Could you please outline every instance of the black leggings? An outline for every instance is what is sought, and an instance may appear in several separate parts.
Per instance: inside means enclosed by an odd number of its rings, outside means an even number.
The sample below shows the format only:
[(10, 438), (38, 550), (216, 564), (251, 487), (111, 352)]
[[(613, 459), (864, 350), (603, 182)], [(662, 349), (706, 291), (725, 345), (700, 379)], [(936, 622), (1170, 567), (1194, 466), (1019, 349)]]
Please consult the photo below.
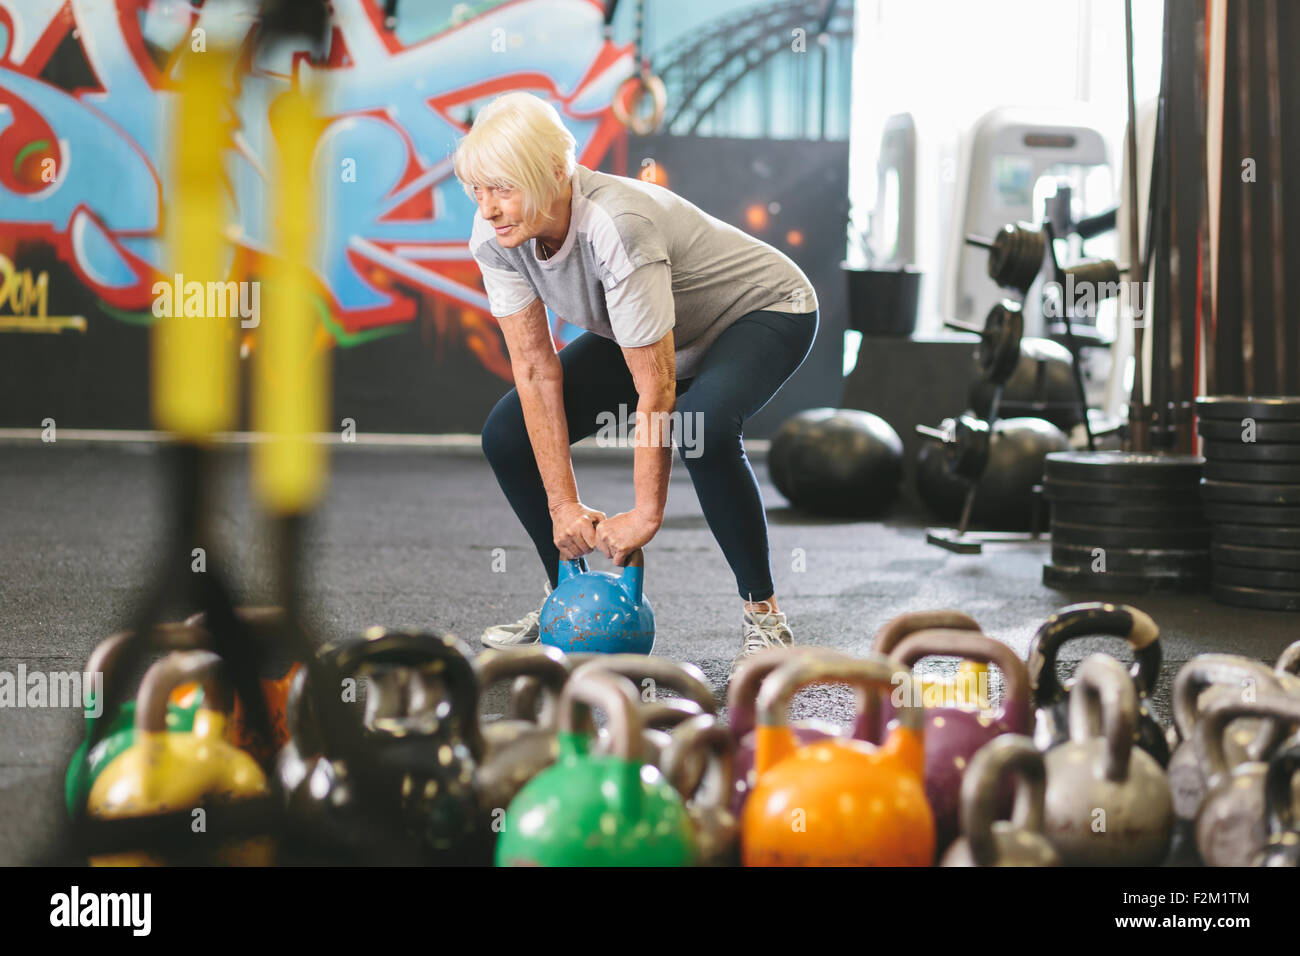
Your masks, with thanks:
[[(693, 377), (677, 383), (676, 411), (684, 422), (698, 423), (693, 434), (683, 428), (679, 454), (688, 469), (706, 520), (735, 575), (741, 598), (761, 602), (773, 595), (765, 515), (758, 484), (742, 445), (743, 423), (765, 405), (806, 358), (816, 334), (818, 313), (796, 315), (762, 310), (747, 314), (725, 330), (709, 349)], [(507, 499), (538, 550), (552, 587), (556, 585), (559, 557), (545, 491), (529, 439), (517, 390), (511, 389), (490, 412), (482, 431), (482, 448)], [(619, 346), (614, 341), (586, 332), (560, 350), (564, 400), (570, 444), (595, 433), (622, 404), (634, 416), (638, 394)]]

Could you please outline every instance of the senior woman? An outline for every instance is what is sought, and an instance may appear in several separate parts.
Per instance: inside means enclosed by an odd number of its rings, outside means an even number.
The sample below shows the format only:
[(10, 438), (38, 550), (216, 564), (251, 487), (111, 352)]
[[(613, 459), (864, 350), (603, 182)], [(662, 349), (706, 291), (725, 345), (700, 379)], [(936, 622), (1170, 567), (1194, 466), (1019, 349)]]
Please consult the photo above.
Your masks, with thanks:
[[(553, 589), (560, 558), (577, 559), (598, 549), (619, 565), (654, 537), (662, 522), (672, 460), (672, 441), (666, 430), (643, 427), (671, 418), (699, 426), (689, 449), (677, 438), (704, 516), (735, 577), (743, 608), (740, 659), (769, 647), (790, 646), (793, 635), (774, 595), (764, 508), (742, 441), (743, 424), (769, 401), (807, 356), (818, 326), (817, 297), (808, 279), (787, 256), (657, 185), (587, 169), (575, 163), (575, 141), (552, 106), (529, 93), (502, 94), (482, 111), (455, 151), (454, 172), (478, 207), (469, 247), (481, 270), (491, 311), (502, 328), (516, 385), (492, 410), (482, 430), (482, 447), (505, 496), (535, 545)], [(630, 511), (608, 516), (580, 499), (569, 452), (570, 444), (592, 434), (620, 408), (635, 409), (638, 422), (632, 472), (636, 505)], [(505, 650), (538, 642), (538, 609), (516, 622), (487, 629), (483, 644)], [(585, 331), (557, 353), (546, 309)]]

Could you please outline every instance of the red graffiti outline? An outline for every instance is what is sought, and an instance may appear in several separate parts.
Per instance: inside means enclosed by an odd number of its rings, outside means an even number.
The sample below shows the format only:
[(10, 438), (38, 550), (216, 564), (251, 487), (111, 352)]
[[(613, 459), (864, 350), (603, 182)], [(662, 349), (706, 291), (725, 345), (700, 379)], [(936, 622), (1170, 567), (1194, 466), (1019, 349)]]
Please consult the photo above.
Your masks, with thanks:
[[(83, 283), (111, 307), (136, 311), (150, 298), (153, 283), (163, 274), (126, 248), (120, 240), (137, 237), (160, 238), (166, 214), (166, 197), (156, 169), (139, 144), (84, 96), (110, 93), (88, 56), (85, 61), (97, 85), (68, 90), (50, 87), (93, 113), (131, 147), (149, 172), (157, 196), (160, 220), (154, 228), (111, 231), (86, 203), (78, 204), (64, 223), (6, 223), (7, 239), (47, 242)], [(500, 76), (425, 99), (425, 104), (461, 133), (469, 130), (448, 112), (457, 105), (521, 88), (544, 90), (574, 118), (596, 121), (596, 128), (577, 161), (587, 165), (602, 158), (624, 132), (608, 107), (579, 112), (571, 106), (595, 79), (633, 49), (630, 44), (620, 46), (605, 42), (568, 97), (561, 94), (551, 76), (532, 71)], [(354, 248), (343, 248), (348, 265), (369, 281), (382, 274), (389, 303), (375, 308), (343, 309), (327, 282), (314, 275), (314, 283), (340, 325), (350, 333), (413, 321), (424, 296), (490, 317), (489, 312), (455, 295), (407, 277)], [(123, 289), (100, 286), (80, 267), (74, 249), (73, 224), (82, 213), (99, 226), (114, 249), (141, 279)], [(172, 51), (161, 69), (150, 54), (140, 28), (139, 15), (147, 0), (115, 0), (115, 14), (122, 41), (142, 79), (157, 94), (177, 89), (169, 74), (178, 52)], [(0, 19), (12, 39), (0, 62), (40, 82), (40, 74), (71, 30), (80, 28), (70, 0), (66, 0), (52, 17), (21, 65), (11, 60), (13, 24), (7, 10), (0, 9)], [(362, 0), (361, 8), (370, 27), (388, 54), (396, 56), (440, 41), (487, 16), (495, 16), (530, 0), (510, 0), (407, 46), (383, 26), (382, 10), (376, 0)], [(465, 279), (468, 252), (462, 240), (419, 241), (366, 239), (376, 247), (391, 253), (398, 245), (464, 252), (462, 259), (418, 260), (414, 265), (472, 293), (483, 290)], [(379, 119), (399, 134), (407, 150), (405, 170), (386, 196), (390, 199), (437, 164), (424, 165), (408, 130), (382, 107), (330, 115), (328, 125), (357, 115)], [(431, 189), (417, 193), (377, 217), (379, 222), (434, 220), (438, 217)], [(341, 29), (331, 29), (325, 69), (329, 71), (356, 65)], [(234, 267), (260, 271), (269, 253), (245, 241), (234, 241)], [(251, 28), (240, 45), (234, 86), (239, 89), (244, 70), (252, 71), (258, 27)], [(295, 53), (290, 70), (294, 76), (302, 66), (303, 57)], [(188, 3), (191, 29), (200, 15)], [(224, 186), (229, 197), (234, 193), (227, 177)], [(600, 0), (584, 0), (599, 10)]]

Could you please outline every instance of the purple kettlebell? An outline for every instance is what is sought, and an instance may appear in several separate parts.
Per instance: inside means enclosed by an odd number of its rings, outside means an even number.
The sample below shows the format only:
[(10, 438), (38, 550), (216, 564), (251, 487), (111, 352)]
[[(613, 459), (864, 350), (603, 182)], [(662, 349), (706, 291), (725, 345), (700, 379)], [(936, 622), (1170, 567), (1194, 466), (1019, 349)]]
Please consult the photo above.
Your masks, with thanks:
[(1031, 711), (1028, 669), (1013, 650), (1005, 644), (978, 632), (947, 629), (931, 629), (911, 634), (894, 649), (893, 658), (910, 668), (925, 657), (946, 656), (994, 665), (1002, 671), (1005, 684), (1003, 698), (998, 708), (982, 709), (971, 706), (925, 706), (925, 790), (935, 815), (937, 835), (936, 851), (939, 856), (959, 833), (959, 810), (962, 776), (974, 756), (986, 743), (1003, 734), (1028, 734), (1031, 728)]
[[(951, 609), (909, 612), (897, 616), (880, 627), (873, 639), (871, 649), (873, 653), (889, 656), (903, 639), (911, 634), (926, 630), (939, 629), (981, 631), (980, 627), (974, 619), (963, 612)], [(882, 740), (884, 727), (894, 717), (894, 710), (882, 695), (873, 695), (861, 710), (854, 736), (865, 741), (878, 742)]]

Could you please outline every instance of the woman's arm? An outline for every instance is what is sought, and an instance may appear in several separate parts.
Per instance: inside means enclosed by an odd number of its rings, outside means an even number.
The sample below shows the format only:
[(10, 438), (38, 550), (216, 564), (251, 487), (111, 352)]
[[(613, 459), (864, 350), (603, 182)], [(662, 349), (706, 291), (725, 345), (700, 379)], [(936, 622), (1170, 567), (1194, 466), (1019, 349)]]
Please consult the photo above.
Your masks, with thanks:
[(633, 510), (607, 518), (597, 527), (596, 546), (618, 565), (623, 565), (630, 554), (653, 538), (662, 524), (672, 460), (672, 435), (671, 414), (674, 409), (676, 386), (674, 336), (670, 331), (655, 344), (622, 349), (638, 393), (634, 464), (635, 505)]
[(636, 441), (634, 455), (635, 510), (643, 518), (654, 522), (656, 529), (662, 521), (672, 460), (672, 438), (671, 415), (675, 406), (676, 383), (674, 337), (671, 330), (661, 339), (652, 345), (622, 349), (638, 393)]
[(654, 537), (662, 522), (672, 461), (671, 414), (675, 408), (676, 378), (675, 355), (675, 314), (671, 268), (666, 258), (643, 264), (617, 281), (606, 284), (606, 302), (612, 330), (621, 345), (624, 358), (638, 394), (634, 468), (635, 506), (632, 510), (603, 521), (597, 533), (597, 547), (621, 566), (628, 555)]
[(521, 311), (499, 319), (505, 339), (528, 434), (547, 495), (549, 508), (555, 528), (555, 542), (563, 558), (575, 558), (591, 551), (596, 545), (595, 524), (605, 516), (581, 505), (571, 460), (563, 393), (563, 372), (551, 333), (545, 307), (539, 297)]
[(535, 299), (522, 310), (499, 320), (506, 344), (529, 436), (552, 510), (557, 503), (577, 500), (576, 484), (569, 453), (568, 431), (563, 399), (563, 374), (550, 330), (545, 308), (540, 299)]

